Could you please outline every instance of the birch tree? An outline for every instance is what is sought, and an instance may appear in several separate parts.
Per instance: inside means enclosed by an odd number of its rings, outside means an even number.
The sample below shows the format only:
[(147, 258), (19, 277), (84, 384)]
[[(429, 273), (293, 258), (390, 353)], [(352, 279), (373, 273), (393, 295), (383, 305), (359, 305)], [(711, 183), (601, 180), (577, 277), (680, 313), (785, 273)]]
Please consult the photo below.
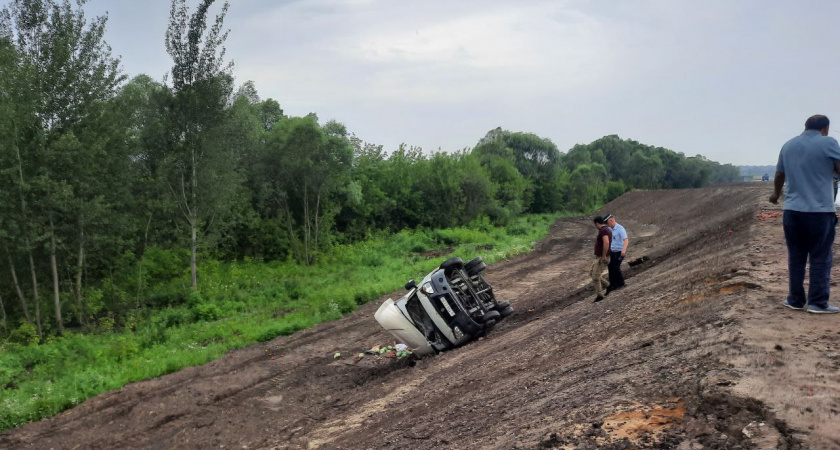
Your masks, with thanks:
[(211, 28), (207, 24), (209, 10), (215, 0), (202, 0), (191, 16), (185, 0), (172, 0), (170, 20), (165, 36), (166, 50), (174, 62), (171, 74), (172, 101), (170, 107), (172, 130), (171, 151), (166, 162), (167, 172), (166, 182), (171, 195), (177, 199), (180, 211), (187, 223), (189, 231), (191, 285), (194, 290), (198, 285), (197, 255), (200, 233), (212, 227), (235, 191), (235, 153), (217, 133), (226, 118), (226, 107), (233, 92), (232, 63), (224, 63), (224, 42), (228, 34), (222, 27), (229, 5), (226, 1)]

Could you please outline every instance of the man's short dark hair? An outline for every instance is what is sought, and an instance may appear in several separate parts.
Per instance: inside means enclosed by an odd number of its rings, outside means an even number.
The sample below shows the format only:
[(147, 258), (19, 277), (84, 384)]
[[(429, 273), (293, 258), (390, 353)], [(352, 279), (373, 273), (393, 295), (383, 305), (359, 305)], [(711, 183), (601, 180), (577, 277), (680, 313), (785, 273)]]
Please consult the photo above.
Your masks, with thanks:
[(596, 216), (593, 220), (594, 223), (599, 224), (604, 224), (605, 222), (605, 220), (600, 216)]
[(813, 115), (806, 120), (805, 125), (805, 130), (821, 130), (825, 128), (829, 127), (830, 122), (828, 118), (824, 115)]

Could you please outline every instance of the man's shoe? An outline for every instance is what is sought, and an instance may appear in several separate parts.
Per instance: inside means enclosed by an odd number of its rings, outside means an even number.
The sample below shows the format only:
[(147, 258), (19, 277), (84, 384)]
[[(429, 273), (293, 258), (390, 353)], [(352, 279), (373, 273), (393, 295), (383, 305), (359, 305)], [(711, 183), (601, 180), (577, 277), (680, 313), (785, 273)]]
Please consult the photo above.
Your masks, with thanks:
[(612, 286), (608, 286), (605, 290), (604, 295), (605, 296), (609, 295), (609, 293), (613, 290)]
[(595, 302), (599, 302), (603, 300), (604, 298), (605, 297), (601, 295), (597, 295), (594, 301)]
[(782, 305), (788, 308), (795, 310), (802, 310), (804, 309), (804, 305), (802, 306), (795, 306), (791, 304), (790, 304), (788, 300), (787, 300), (783, 302)]
[(816, 305), (808, 305), (808, 312), (816, 314), (831, 314), (840, 313), (840, 308), (834, 306), (828, 305), (824, 307), (820, 307)]

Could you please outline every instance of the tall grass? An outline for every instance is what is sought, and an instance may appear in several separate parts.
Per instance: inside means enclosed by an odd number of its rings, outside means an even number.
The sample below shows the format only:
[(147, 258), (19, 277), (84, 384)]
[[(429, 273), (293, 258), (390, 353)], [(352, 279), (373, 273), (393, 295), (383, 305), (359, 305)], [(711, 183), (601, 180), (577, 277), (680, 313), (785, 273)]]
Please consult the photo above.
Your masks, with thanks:
[[(269, 262), (245, 261), (229, 263), (206, 261), (201, 265), (200, 291), (190, 293), (184, 302), (138, 314), (128, 329), (118, 333), (84, 334), (69, 333), (40, 345), (21, 345), (5, 342), (0, 347), (0, 431), (54, 415), (100, 393), (137, 381), (152, 378), (216, 359), (231, 350), (307, 328), (321, 322), (333, 320), (382, 295), (399, 289), (409, 279), (422, 277), (449, 256), (457, 255), (466, 258), (480, 256), (489, 263), (531, 250), (534, 242), (544, 237), (557, 215), (522, 216), (506, 228), (494, 228), (483, 222), (469, 228), (403, 231), (392, 235), (381, 234), (359, 243), (337, 246), (311, 266), (302, 266), (289, 262)], [(187, 280), (173, 280), (171, 284), (151, 287), (157, 292), (172, 292)], [(447, 252), (429, 259), (423, 252)]]

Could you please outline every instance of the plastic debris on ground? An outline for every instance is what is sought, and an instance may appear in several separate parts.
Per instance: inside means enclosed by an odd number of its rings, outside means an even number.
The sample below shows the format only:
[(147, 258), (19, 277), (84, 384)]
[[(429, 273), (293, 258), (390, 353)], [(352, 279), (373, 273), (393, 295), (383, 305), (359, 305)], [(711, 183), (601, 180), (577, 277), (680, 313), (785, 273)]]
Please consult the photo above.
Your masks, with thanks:
[(404, 344), (397, 344), (393, 345), (376, 345), (362, 352), (357, 353), (345, 352), (334, 352), (333, 359), (338, 359), (345, 360), (350, 357), (353, 361), (358, 362), (369, 356), (372, 361), (378, 363), (384, 358), (399, 360), (413, 355), (411, 348)]

